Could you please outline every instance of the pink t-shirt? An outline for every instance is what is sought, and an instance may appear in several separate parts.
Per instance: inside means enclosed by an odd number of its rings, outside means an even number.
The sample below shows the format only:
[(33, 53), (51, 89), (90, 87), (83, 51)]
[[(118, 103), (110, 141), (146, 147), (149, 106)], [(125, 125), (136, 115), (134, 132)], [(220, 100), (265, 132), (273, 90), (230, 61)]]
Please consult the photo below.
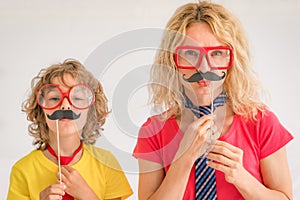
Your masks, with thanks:
[[(225, 141), (243, 150), (244, 151), (243, 164), (246, 170), (250, 172), (259, 182), (262, 182), (259, 164), (260, 160), (275, 152), (287, 144), (293, 137), (281, 124), (273, 112), (267, 110), (262, 116), (261, 112), (258, 113), (256, 122), (250, 120), (246, 121), (239, 115), (234, 115), (234, 120), (228, 132), (218, 139), (224, 141)], [(177, 151), (183, 135), (179, 128), (175, 118), (170, 118), (164, 121), (159, 120), (161, 116), (157, 115), (149, 118), (143, 125), (140, 130), (138, 140), (133, 155), (137, 158), (139, 158), (162, 164), (166, 173)], [(217, 195), (219, 200), (232, 199), (243, 199), (243, 198), (234, 185), (227, 182), (223, 173), (216, 170), (216, 179)], [(191, 200), (195, 199), (195, 168), (193, 167), (187, 184), (183, 200)]]

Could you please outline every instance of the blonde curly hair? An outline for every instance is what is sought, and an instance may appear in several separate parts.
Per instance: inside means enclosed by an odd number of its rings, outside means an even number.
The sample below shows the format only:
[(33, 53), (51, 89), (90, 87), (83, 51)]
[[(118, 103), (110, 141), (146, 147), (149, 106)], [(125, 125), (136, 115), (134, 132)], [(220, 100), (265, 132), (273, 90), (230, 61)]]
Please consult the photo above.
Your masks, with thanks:
[(258, 110), (264, 111), (265, 107), (260, 95), (265, 93), (265, 91), (250, 65), (250, 54), (247, 39), (239, 20), (230, 12), (220, 5), (204, 1), (197, 3), (189, 3), (184, 5), (177, 9), (167, 24), (161, 43), (160, 48), (157, 52), (154, 63), (151, 69), (151, 82), (149, 88), (151, 95), (150, 101), (154, 106), (164, 110), (168, 110), (166, 117), (180, 117), (183, 106), (182, 88), (180, 83), (177, 69), (174, 60), (173, 55), (177, 46), (181, 44), (186, 36), (186, 31), (191, 23), (204, 22), (208, 24), (218, 40), (233, 49), (234, 57), (233, 66), (228, 71), (224, 84), (224, 88), (227, 94), (228, 102), (234, 113), (238, 114), (247, 119), (250, 118), (255, 120)]
[(70, 74), (77, 81), (89, 85), (93, 89), (95, 96), (95, 101), (93, 105), (89, 108), (87, 121), (82, 131), (81, 139), (84, 143), (91, 144), (95, 144), (96, 138), (100, 136), (100, 131), (104, 130), (102, 127), (105, 122), (106, 117), (109, 113), (107, 105), (107, 99), (103, 91), (103, 89), (99, 81), (88, 71), (85, 68), (79, 61), (72, 59), (68, 59), (61, 63), (55, 64), (45, 69), (42, 69), (36, 77), (34, 77), (31, 83), (31, 92), (26, 100), (22, 103), (22, 111), (27, 114), (27, 120), (32, 122), (28, 127), (29, 134), (34, 137), (33, 145), (37, 145), (37, 149), (45, 149), (49, 141), (48, 127), (45, 119), (45, 115), (42, 108), (38, 104), (36, 100), (36, 95), (39, 89), (45, 84), (50, 84), (55, 77), (59, 77), (65, 85), (64, 79), (63, 78), (65, 74)]

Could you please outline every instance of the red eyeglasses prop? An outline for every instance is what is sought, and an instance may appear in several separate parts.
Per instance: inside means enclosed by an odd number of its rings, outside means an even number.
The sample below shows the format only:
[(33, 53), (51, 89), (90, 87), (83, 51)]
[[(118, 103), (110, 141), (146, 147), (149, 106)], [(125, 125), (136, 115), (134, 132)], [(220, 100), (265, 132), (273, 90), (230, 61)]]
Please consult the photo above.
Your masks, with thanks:
[(71, 87), (67, 92), (63, 92), (59, 86), (55, 84), (44, 84), (39, 90), (36, 96), (37, 103), (44, 109), (48, 110), (55, 109), (60, 106), (62, 102), (65, 97), (67, 98), (71, 106), (72, 106), (77, 109), (81, 110), (89, 108), (95, 101), (95, 96), (93, 91), (88, 85), (84, 84), (78, 84)]
[(221, 70), (228, 69), (232, 67), (233, 59), (233, 52), (231, 48), (227, 46), (208, 47), (190, 46), (178, 46), (175, 51), (174, 58), (177, 68), (184, 69), (197, 69), (197, 68), (201, 63), (204, 55), (206, 59), (208, 64), (212, 71), (213, 70)]

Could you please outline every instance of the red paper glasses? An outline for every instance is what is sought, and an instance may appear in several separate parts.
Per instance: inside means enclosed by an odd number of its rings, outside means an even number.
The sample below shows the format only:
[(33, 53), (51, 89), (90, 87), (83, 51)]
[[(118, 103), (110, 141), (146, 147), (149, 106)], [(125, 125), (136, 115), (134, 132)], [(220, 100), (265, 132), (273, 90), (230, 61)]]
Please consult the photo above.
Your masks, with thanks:
[(75, 108), (80, 110), (85, 109), (89, 107), (94, 103), (95, 99), (94, 93), (92, 89), (87, 85), (83, 84), (79, 84), (75, 85), (68, 90), (70, 91), (64, 92), (60, 89), (58, 85), (54, 84), (46, 84), (41, 87), (36, 96), (37, 103), (44, 109), (48, 110), (57, 108), (62, 102), (65, 97), (66, 97), (71, 105)]
[(201, 63), (204, 55), (206, 59), (209, 66), (212, 70), (220, 70), (227, 69), (231, 68), (233, 60), (233, 52), (231, 48), (227, 46), (210, 47), (188, 46), (178, 46), (175, 51), (174, 57), (177, 68), (186, 69), (197, 69), (197, 68)]

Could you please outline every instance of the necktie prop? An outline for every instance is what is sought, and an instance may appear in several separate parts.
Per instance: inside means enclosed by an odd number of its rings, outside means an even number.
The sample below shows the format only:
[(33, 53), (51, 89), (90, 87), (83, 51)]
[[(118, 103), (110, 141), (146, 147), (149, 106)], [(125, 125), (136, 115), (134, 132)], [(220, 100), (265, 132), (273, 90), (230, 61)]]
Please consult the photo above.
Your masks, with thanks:
[(191, 110), (197, 118), (201, 118), (202, 116), (210, 114), (210, 113), (215, 111), (216, 107), (223, 106), (226, 102), (226, 94), (224, 90), (219, 94), (219, 96), (218, 97), (214, 99), (211, 105), (207, 106), (194, 106), (192, 102), (184, 93), (185, 103), (185, 107), (191, 109)]
[(57, 159), (60, 159), (60, 163), (63, 165), (65, 165), (69, 164), (80, 151), (81, 151), (82, 147), (82, 143), (80, 143), (79, 147), (76, 149), (72, 155), (73, 156), (60, 156), (60, 158), (58, 158), (58, 156), (55, 152), (51, 147), (50, 145), (47, 145), (47, 149), (49, 152), (50, 153)]
[[(205, 153), (201, 156), (195, 161), (195, 182), (196, 200), (200, 200), (205, 199), (212, 200), (217, 199), (216, 188), (216, 183), (215, 170), (207, 166), (206, 162), (208, 159), (204, 156), (210, 149), (219, 135), (217, 134), (217, 130), (212, 121), (212, 123), (207, 138), (205, 142)], [(191, 100), (183, 93), (185, 100), (185, 107), (191, 110), (197, 118), (201, 118), (202, 116), (207, 115), (215, 111), (217, 107), (221, 107), (225, 105), (226, 101), (226, 94), (224, 89), (219, 96), (213, 100), (210, 106), (194, 106)]]
[[(80, 151), (81, 151), (82, 147), (82, 143), (80, 143), (79, 147), (75, 150), (72, 156), (58, 156), (55, 152), (51, 147), (50, 145), (47, 145), (47, 149), (56, 159), (60, 161), (60, 164), (65, 165), (69, 164)], [(73, 200), (74, 198), (70, 195), (66, 193), (63, 197), (63, 200)], [(61, 171), (59, 172), (60, 174), (60, 181), (61, 179)]]

